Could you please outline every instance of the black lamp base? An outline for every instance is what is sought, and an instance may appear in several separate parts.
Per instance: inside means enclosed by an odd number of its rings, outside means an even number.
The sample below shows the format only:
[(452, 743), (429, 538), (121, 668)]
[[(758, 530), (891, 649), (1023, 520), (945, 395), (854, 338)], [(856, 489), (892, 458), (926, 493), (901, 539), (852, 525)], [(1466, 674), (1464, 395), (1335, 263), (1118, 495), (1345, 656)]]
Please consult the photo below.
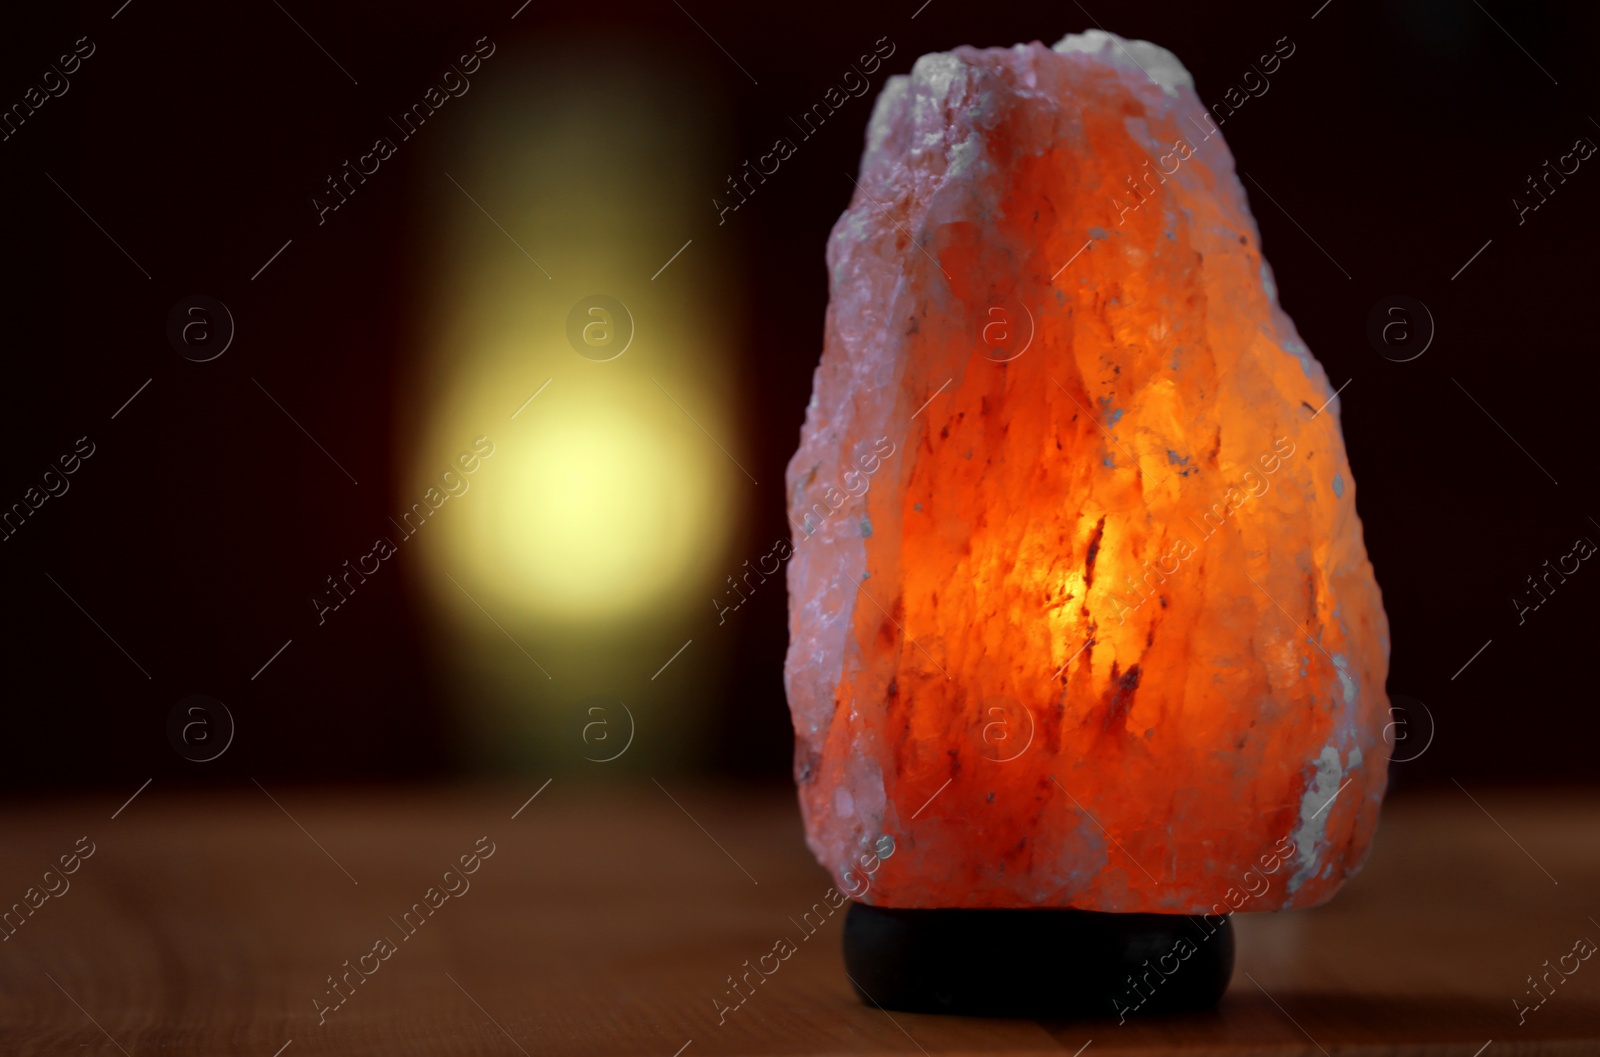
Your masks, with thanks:
[(1234, 937), (1229, 917), (1111, 913), (1050, 909), (892, 909), (852, 902), (843, 929), (845, 967), (862, 1001), (889, 1009), (916, 1012), (1047, 1018), (1113, 1018), (1214, 1008), (1227, 988), (1234, 963)]

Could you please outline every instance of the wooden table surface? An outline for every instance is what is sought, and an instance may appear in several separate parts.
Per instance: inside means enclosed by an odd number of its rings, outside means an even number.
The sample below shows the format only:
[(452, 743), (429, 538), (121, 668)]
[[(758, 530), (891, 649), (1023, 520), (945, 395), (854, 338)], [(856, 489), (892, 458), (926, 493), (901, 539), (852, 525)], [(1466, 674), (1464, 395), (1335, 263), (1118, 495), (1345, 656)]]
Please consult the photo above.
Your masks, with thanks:
[[(1368, 868), (1327, 908), (1236, 918), (1241, 952), (1232, 988), (1216, 1013), (1155, 1020), (1057, 1022), (971, 1019), (884, 1012), (856, 1001), (841, 970), (840, 911), (807, 940), (795, 922), (831, 884), (804, 847), (793, 797), (694, 788), (679, 781), (616, 789), (557, 778), (529, 803), (535, 789), (393, 789), (356, 792), (250, 786), (225, 792), (145, 789), (113, 819), (122, 795), (33, 804), (1, 812), (0, 902), (33, 910), (0, 946), (0, 1053), (271, 1057), (429, 1055), (1010, 1054), (1180, 1053), (1185, 1054), (1600, 1054), (1600, 959), (1558, 961), (1580, 941), (1600, 942), (1600, 796), (1453, 791), (1389, 804)], [(719, 1016), (728, 980), (784, 938), (798, 947), (738, 1010)], [(1512, 999), (1533, 1005), (1527, 977), (1547, 972), (1546, 959), (1562, 979), (1521, 1024)], [(467, 877), (444, 873), (477, 847), (490, 852)], [(430, 901), (439, 905), (410, 936), (401, 915)], [(348, 998), (329, 991), (329, 976), (349, 972)]]

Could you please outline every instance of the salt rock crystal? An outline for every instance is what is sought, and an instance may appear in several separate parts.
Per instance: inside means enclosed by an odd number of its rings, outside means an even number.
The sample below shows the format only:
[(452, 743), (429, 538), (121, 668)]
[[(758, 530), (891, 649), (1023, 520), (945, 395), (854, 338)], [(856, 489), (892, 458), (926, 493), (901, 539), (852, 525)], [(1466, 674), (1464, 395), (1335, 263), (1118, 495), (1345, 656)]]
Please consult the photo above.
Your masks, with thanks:
[(831, 289), (824, 351), (787, 485), (797, 551), (789, 565), (790, 643), (784, 676), (797, 738), (795, 768), (809, 845), (848, 896), (891, 907), (1066, 907), (1118, 912), (1259, 911), (1323, 903), (1361, 866), (1376, 824), (1388, 763), (1387, 622), (1364, 545), (1332, 387), (1282, 309), (1228, 148), (1171, 52), (1097, 31), (1060, 42), (926, 55), (885, 86), (870, 120), (858, 189), (827, 244)]

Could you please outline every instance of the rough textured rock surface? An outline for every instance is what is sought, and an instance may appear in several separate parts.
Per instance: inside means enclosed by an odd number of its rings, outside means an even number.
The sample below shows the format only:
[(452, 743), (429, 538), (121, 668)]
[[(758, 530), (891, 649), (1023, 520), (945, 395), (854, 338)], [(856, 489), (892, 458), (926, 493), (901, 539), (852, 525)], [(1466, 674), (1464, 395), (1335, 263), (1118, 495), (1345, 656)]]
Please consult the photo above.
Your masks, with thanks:
[(784, 674), (797, 737), (795, 773), (811, 848), (847, 894), (873, 904), (902, 907), (1044, 906), (1135, 912), (1259, 911), (1325, 902), (1361, 864), (1373, 834), (1386, 777), (1388, 627), (1362, 537), (1332, 387), (1281, 308), (1231, 154), (1176, 58), (1159, 47), (1091, 32), (1058, 43), (927, 55), (884, 88), (871, 119), (858, 190), (827, 245), (831, 287), (825, 347), (788, 484), (796, 553), (788, 568), (791, 640)]

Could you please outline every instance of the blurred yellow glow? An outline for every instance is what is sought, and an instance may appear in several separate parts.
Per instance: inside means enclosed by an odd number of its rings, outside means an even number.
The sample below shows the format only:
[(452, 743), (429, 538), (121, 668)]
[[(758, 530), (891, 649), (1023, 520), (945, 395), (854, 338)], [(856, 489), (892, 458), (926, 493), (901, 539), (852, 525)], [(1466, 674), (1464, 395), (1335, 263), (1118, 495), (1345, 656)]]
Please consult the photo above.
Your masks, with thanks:
[(722, 470), (708, 456), (721, 457), (695, 429), (692, 437), (661, 414), (661, 403), (674, 415), (682, 415), (653, 383), (641, 390), (630, 378), (600, 394), (547, 391), (538, 400), (550, 399), (507, 446), (497, 485), (470, 508), (463, 504), (462, 556), (471, 579), (522, 610), (582, 618), (601, 617), (643, 609), (676, 589), (689, 590), (684, 581), (719, 548), (706, 544), (721, 538), (707, 521), (724, 507), (717, 479)]
[[(730, 527), (750, 482), (717, 446), (742, 447), (733, 412), (738, 380), (729, 368), (732, 313), (698, 294), (709, 282), (729, 293), (699, 241), (653, 281), (652, 275), (704, 226), (709, 190), (704, 134), (684, 130), (680, 109), (695, 92), (638, 52), (601, 66), (556, 48), (546, 55), (509, 54), (480, 98), (475, 86), (428, 188), (435, 252), (421, 278), (429, 289), (420, 338), (426, 356), (411, 395), (420, 427), (407, 437), (408, 490), (424, 489), (475, 436), (488, 435), (496, 450), (472, 476), (470, 492), (448, 504), (428, 526), (423, 582), (446, 626), (508, 680), (547, 680), (524, 658), (598, 686), (617, 675), (615, 656), (629, 644), (613, 639), (608, 663), (588, 653), (614, 632), (635, 636), (701, 619), (724, 571)], [(568, 316), (590, 295), (607, 295), (625, 305), (634, 327), (625, 352), (613, 358), (582, 356), (568, 340)], [(488, 614), (519, 647), (514, 651), (484, 616)]]

